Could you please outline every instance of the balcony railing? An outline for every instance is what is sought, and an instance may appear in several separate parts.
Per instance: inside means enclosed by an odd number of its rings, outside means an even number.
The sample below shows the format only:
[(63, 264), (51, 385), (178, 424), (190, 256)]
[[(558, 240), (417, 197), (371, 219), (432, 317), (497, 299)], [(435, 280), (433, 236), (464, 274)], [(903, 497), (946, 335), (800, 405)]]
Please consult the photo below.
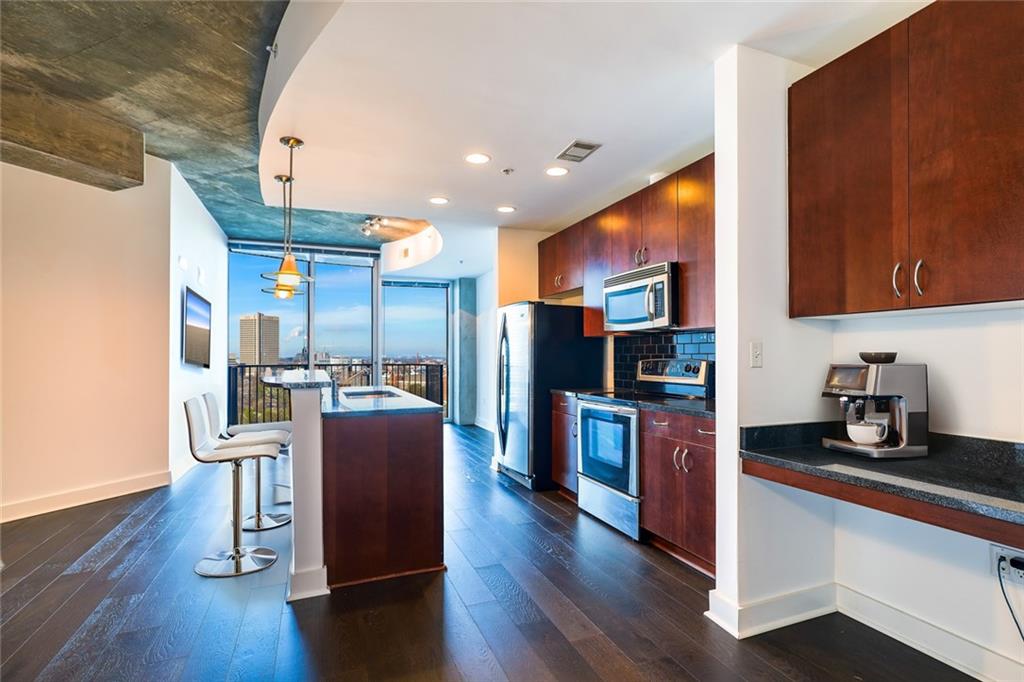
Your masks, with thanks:
[[(290, 393), (287, 389), (265, 385), (260, 378), (291, 369), (301, 369), (306, 365), (292, 364), (271, 365), (228, 365), (228, 423), (232, 425), (278, 421), (291, 419)], [(383, 363), (383, 384), (393, 386), (442, 405), (445, 417), (448, 416), (447, 364), (407, 363)], [(372, 380), (372, 366), (368, 363), (343, 364), (317, 363), (316, 368), (325, 370), (340, 387), (351, 386), (369, 386)]]

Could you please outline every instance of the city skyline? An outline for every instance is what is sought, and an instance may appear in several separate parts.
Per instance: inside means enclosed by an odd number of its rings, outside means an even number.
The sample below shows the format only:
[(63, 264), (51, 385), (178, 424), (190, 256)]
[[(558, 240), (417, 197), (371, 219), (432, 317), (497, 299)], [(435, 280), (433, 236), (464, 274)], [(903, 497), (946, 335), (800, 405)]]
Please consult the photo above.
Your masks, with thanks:
[[(318, 262), (314, 294), (315, 352), (338, 357), (369, 358), (371, 354), (372, 278), (370, 268)], [(294, 358), (306, 350), (306, 299), (304, 295), (283, 302), (260, 291), (269, 283), (259, 275), (275, 269), (277, 258), (231, 253), (229, 268), (229, 354), (240, 359), (239, 321), (242, 316), (261, 313), (279, 318), (279, 355), (282, 360)], [(447, 354), (447, 289), (431, 287), (384, 286), (384, 356), (389, 357), (414, 357), (445, 358)], [(307, 265), (300, 260), (299, 267), (305, 271)]]

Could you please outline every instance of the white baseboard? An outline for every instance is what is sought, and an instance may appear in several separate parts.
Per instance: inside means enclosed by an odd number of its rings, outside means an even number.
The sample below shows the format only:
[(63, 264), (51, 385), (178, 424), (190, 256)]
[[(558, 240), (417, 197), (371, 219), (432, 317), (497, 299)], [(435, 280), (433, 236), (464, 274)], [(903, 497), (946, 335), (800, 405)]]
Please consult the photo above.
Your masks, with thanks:
[(709, 594), (709, 609), (704, 615), (738, 639), (749, 637), (836, 611), (835, 583), (825, 583), (756, 601), (739, 606), (714, 590)]
[(290, 575), (289, 587), (286, 601), (291, 602), (312, 597), (326, 595), (330, 593), (327, 582), (326, 566), (297, 572), (292, 571)]
[(71, 490), (21, 501), (5, 503), (0, 507), (0, 521), (5, 522), (102, 500), (171, 484), (171, 472), (167, 470), (149, 474)]
[(839, 612), (863, 623), (909, 646), (979, 679), (997, 681), (1024, 680), (1024, 662), (1017, 661), (923, 620), (911, 614), (879, 601), (844, 585), (836, 584), (836, 599)]

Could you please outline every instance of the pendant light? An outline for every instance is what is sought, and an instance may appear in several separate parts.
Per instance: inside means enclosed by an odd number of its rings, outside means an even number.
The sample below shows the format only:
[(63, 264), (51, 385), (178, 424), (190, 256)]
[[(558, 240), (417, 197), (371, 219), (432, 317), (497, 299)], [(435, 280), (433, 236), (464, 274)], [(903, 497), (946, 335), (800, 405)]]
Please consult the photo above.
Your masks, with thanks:
[(289, 173), (276, 175), (274, 179), (282, 185), (283, 239), (284, 255), (277, 271), (269, 273), (263, 273), (261, 277), (276, 282), (273, 287), (263, 289), (263, 292), (271, 294), (276, 298), (286, 300), (305, 293), (300, 288), (303, 283), (307, 283), (312, 280), (299, 270), (296, 259), (292, 251), (294, 151), (303, 146), (303, 141), (295, 137), (287, 136), (280, 139), (281, 144), (289, 149)]

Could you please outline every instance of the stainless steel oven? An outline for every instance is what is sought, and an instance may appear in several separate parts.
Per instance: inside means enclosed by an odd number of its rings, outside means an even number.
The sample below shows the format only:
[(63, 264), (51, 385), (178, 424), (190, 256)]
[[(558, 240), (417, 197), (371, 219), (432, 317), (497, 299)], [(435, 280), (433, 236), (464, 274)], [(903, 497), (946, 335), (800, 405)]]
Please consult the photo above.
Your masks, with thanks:
[(630, 536), (639, 540), (639, 481), (638, 410), (634, 407), (580, 400), (578, 404), (578, 503), (580, 508)]
[(675, 322), (675, 263), (665, 262), (626, 272), (606, 278), (603, 283), (604, 328), (608, 331), (656, 330), (671, 327)]

